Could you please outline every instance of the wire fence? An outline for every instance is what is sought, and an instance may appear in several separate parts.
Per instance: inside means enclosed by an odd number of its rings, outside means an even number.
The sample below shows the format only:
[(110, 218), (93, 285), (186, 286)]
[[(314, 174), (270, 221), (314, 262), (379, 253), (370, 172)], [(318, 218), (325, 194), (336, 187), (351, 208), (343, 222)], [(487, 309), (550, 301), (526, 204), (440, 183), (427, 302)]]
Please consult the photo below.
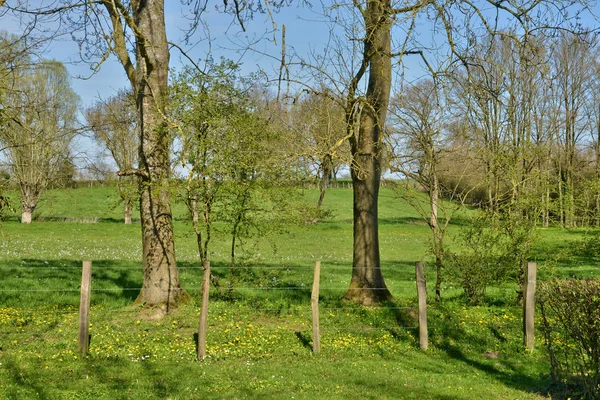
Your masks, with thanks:
[[(224, 294), (213, 288), (209, 313), (209, 326), (217, 347), (224, 346), (230, 342), (225, 332), (230, 329), (229, 324), (239, 324), (241, 318), (257, 321), (266, 320), (264, 324), (257, 322), (261, 332), (269, 332), (281, 335), (285, 332), (295, 334), (298, 341), (311, 342), (304, 336), (310, 331), (314, 310), (310, 303), (310, 287), (312, 283), (306, 278), (302, 282), (297, 275), (290, 282), (279, 275), (274, 282), (265, 283), (258, 275), (275, 271), (312, 272), (312, 268), (304, 266), (279, 267), (243, 266), (238, 269), (255, 272), (256, 284), (242, 280), (222, 287)], [(23, 304), (5, 307), (0, 304), (0, 343), (13, 341), (15, 345), (28, 345), (36, 341), (39, 345), (56, 340), (58, 331), (62, 337), (69, 331), (68, 341), (75, 340), (76, 318), (80, 313), (76, 293), (80, 292), (80, 267), (69, 265), (63, 267), (45, 266), (30, 268), (25, 264), (11, 267), (0, 267), (0, 276), (5, 275), (6, 271), (31, 274), (21, 282), (25, 287), (6, 286), (0, 283), (0, 301), (22, 295), (40, 294), (37, 298), (30, 298)], [(415, 316), (417, 292), (415, 280), (405, 281), (394, 280), (390, 290), (408, 292), (402, 301), (367, 308), (339, 303), (340, 294), (354, 290), (388, 290), (383, 288), (350, 288), (346, 285), (327, 285), (320, 287), (321, 303), (319, 307), (322, 334), (330, 341), (325, 344), (345, 345), (335, 342), (337, 337), (346, 335), (365, 338), (371, 336), (401, 335), (403, 340), (416, 340), (414, 332), (420, 328)], [(140, 285), (121, 287), (116, 281), (105, 276), (103, 272), (113, 270), (135, 270), (130, 267), (104, 265), (93, 273), (91, 318), (92, 324), (105, 323), (107, 329), (121, 330), (119, 320), (124, 318), (126, 323), (139, 322), (140, 308), (121, 306), (122, 303), (130, 303), (141, 289)], [(44, 278), (64, 281), (64, 277), (36, 276), (37, 271), (54, 271), (59, 270), (68, 271), (72, 282), (66, 287), (44, 286)], [(196, 331), (195, 312), (182, 330), (190, 337)], [(522, 326), (522, 321), (504, 321), (502, 328), (514, 331)], [(348, 266), (331, 264), (325, 268), (326, 273), (335, 270), (350, 270)], [(114, 301), (101, 296), (110, 293), (121, 299), (121, 303), (115, 305)], [(193, 285), (185, 287), (188, 292), (202, 292), (202, 286)], [(216, 271), (231, 271), (231, 267), (217, 266)], [(203, 270), (203, 266), (185, 267), (198, 272)], [(139, 347), (144, 338), (133, 339)], [(166, 330), (170, 334), (177, 335), (174, 331)], [(26, 287), (26, 282), (36, 287)], [(7, 284), (14, 285), (9, 279)], [(43, 323), (35, 319), (44, 319)], [(469, 322), (469, 326), (478, 324)]]

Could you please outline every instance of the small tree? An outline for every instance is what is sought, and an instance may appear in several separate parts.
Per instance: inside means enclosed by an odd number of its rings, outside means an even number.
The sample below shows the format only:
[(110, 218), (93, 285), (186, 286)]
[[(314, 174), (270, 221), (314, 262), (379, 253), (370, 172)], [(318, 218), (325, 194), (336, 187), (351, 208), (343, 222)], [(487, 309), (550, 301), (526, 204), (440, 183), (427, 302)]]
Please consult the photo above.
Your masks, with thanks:
[(484, 299), (487, 287), (492, 282), (500, 282), (513, 279), (517, 287), (518, 301), (522, 299), (521, 289), (523, 285), (524, 275), (524, 265), (530, 253), (535, 237), (532, 224), (508, 212), (503, 212), (498, 214), (484, 213), (473, 219), (468, 227), (462, 231), (458, 242), (461, 247), (460, 253), (454, 254), (449, 254), (449, 261), (447, 265), (451, 277), (461, 285), (470, 304), (478, 306)]
[[(120, 171), (128, 171), (137, 168), (137, 160), (139, 141), (138, 117), (135, 104), (135, 100), (130, 92), (121, 89), (117, 95), (105, 101), (99, 101), (94, 105), (86, 110), (86, 118), (95, 140), (109, 151), (115, 163)], [(119, 176), (118, 190), (124, 206), (124, 218), (125, 224), (131, 224), (132, 218), (133, 204), (137, 197), (135, 189), (135, 180), (133, 176)]]
[(9, 161), (13, 178), (20, 187), (21, 223), (31, 223), (32, 215), (43, 192), (58, 176), (61, 169), (70, 155), (70, 144), (76, 132), (76, 116), (79, 99), (71, 88), (67, 71), (63, 64), (55, 61), (46, 61), (24, 70), (17, 76), (19, 90), (9, 92), (6, 97), (7, 111), (8, 115), (0, 131), (0, 140), (5, 148), (5, 153)]
[[(462, 201), (452, 204), (448, 202), (449, 207), (444, 207), (441, 201), (443, 191), (451, 201), (461, 200), (465, 195), (457, 190), (461, 180), (459, 176), (451, 187), (443, 187), (441, 177), (444, 172), (442, 158), (451, 158), (452, 147), (447, 145), (449, 123), (451, 119), (449, 103), (444, 94), (444, 87), (429, 80), (425, 80), (410, 86), (393, 98), (390, 107), (392, 127), (391, 144), (392, 171), (399, 173), (404, 180), (405, 185), (396, 186), (396, 194), (410, 204), (426, 221), (432, 232), (432, 247), (436, 269), (436, 302), (441, 300), (442, 269), (444, 260), (444, 244), (446, 231), (452, 217), (461, 207)], [(414, 182), (422, 187), (427, 196), (409, 186)]]
[[(190, 211), (193, 227), (196, 235), (200, 258), (204, 261), (210, 259), (209, 248), (216, 221), (222, 222), (221, 229), (231, 237), (231, 266), (233, 271), (236, 263), (235, 254), (241, 239), (251, 236), (253, 231), (261, 234), (276, 221), (276, 215), (285, 208), (282, 204), (284, 197), (275, 197), (272, 187), (285, 178), (285, 165), (270, 147), (275, 134), (262, 113), (258, 102), (250, 96), (249, 81), (237, 77), (238, 66), (228, 60), (211, 66), (208, 72), (201, 74), (190, 68), (185, 69), (174, 81), (171, 91), (174, 121), (179, 128), (180, 149), (178, 153), (178, 161), (185, 171), (185, 188), (184, 201)], [(269, 219), (270, 224), (263, 224), (265, 218)]]

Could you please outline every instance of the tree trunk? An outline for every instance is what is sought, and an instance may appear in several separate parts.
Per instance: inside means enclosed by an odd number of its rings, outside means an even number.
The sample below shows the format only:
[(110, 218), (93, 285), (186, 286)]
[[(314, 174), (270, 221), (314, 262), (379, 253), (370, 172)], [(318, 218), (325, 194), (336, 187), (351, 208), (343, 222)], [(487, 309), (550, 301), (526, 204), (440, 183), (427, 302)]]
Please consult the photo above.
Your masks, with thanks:
[(436, 285), (435, 283), (436, 302), (441, 302), (441, 297), (442, 269), (443, 250), (443, 239), (444, 231), (440, 232), (438, 218), (439, 183), (436, 170), (433, 167), (430, 189), (430, 226), (432, 230), (436, 269)]
[(325, 195), (326, 190), (329, 186), (330, 178), (331, 176), (333, 163), (332, 156), (328, 153), (323, 160), (322, 165), (322, 176), (319, 184), (320, 194), (317, 206), (317, 210), (321, 208)]
[(544, 220), (543, 225), (545, 228), (549, 227), (550, 221), (550, 204), (551, 200), (550, 191), (550, 184), (549, 179), (547, 179), (545, 196), (544, 201), (545, 206), (544, 213)]
[(20, 198), (21, 210), (21, 223), (26, 224), (30, 224), (32, 221), (32, 215), (37, 205), (37, 203), (41, 195), (35, 186), (20, 182), (20, 192), (21, 200)]
[(369, 1), (364, 12), (366, 31), (364, 54), (369, 66), (369, 73), (366, 97), (367, 104), (363, 105), (359, 120), (358, 131), (350, 140), (352, 154), (351, 173), (353, 185), (353, 210), (354, 232), (352, 276), (350, 286), (344, 298), (365, 305), (392, 299), (392, 295), (387, 288), (381, 270), (378, 230), (378, 200), (381, 172), (381, 145), (389, 102), (391, 83), (391, 6), (388, 0), (381, 1)]
[(190, 195), (189, 197), (191, 214), (192, 218), (192, 222), (195, 226), (199, 221), (198, 197), (198, 193), (196, 191), (195, 193)]
[(124, 205), (124, 223), (130, 225), (128, 224), (132, 224), (132, 219), (133, 205), (131, 201), (132, 200), (126, 199)]
[(32, 221), (32, 211), (30, 210), (22, 210), (21, 217), (21, 223), (24, 224), (30, 224)]
[(151, 306), (158, 305), (166, 307), (166, 311), (175, 306), (188, 296), (181, 286), (176, 265), (169, 184), (170, 172), (170, 137), (167, 123), (164, 118), (165, 104), (167, 99), (169, 54), (164, 18), (164, 0), (148, 0), (146, 1), (132, 1), (135, 22), (139, 30), (136, 40), (136, 72), (137, 84), (134, 88), (137, 96), (137, 105), (140, 116), (141, 134), (139, 162), (140, 169), (143, 173), (140, 182), (140, 206), (143, 252), (143, 282), (141, 291), (136, 301)]

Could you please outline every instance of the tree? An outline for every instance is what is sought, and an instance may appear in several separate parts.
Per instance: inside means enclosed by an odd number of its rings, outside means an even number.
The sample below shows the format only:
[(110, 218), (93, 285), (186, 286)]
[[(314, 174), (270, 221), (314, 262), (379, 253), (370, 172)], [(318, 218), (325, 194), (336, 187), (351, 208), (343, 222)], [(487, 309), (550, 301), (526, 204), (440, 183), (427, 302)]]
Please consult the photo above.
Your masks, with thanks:
[[(492, 35), (502, 35), (501, 31), (511, 25), (517, 26), (520, 37), (526, 39), (534, 28), (545, 29), (565, 22), (570, 11), (569, 4), (553, 1), (498, 2), (489, 0), (476, 2), (466, 1), (450, 2), (425, 0), (395, 5), (389, 0), (354, 1), (351, 5), (339, 3), (325, 9), (325, 15), (332, 27), (332, 43), (341, 46), (326, 49), (325, 54), (310, 60), (302, 60), (298, 63), (302, 69), (312, 68), (316, 88), (328, 80), (326, 87), (336, 88), (344, 101), (346, 120), (346, 135), (350, 144), (352, 159), (350, 167), (354, 190), (354, 237), (352, 279), (345, 298), (365, 304), (391, 299), (391, 295), (385, 284), (381, 270), (379, 249), (377, 205), (384, 153), (382, 144), (386, 131), (385, 125), (392, 83), (392, 60), (414, 55), (421, 57), (422, 65), (433, 74), (442, 74), (454, 65), (462, 65), (468, 74), (479, 67), (477, 60), (469, 59), (466, 54), (483, 32)], [(431, 33), (431, 43), (445, 42), (430, 48), (422, 44), (427, 40), (423, 34)], [(581, 3), (576, 11), (586, 10), (587, 3)], [(347, 48), (347, 38), (352, 38), (349, 52)]]
[[(440, 205), (443, 193), (449, 200), (458, 201), (460, 178), (454, 180), (454, 185), (444, 188), (440, 178), (444, 175), (443, 158), (454, 159), (452, 148), (447, 144), (449, 136), (447, 131), (452, 119), (451, 111), (452, 105), (445, 98), (443, 85), (429, 80), (424, 80), (411, 85), (392, 99), (391, 105), (391, 121), (394, 131), (392, 157), (394, 161), (392, 171), (400, 173), (407, 186), (415, 182), (422, 186), (428, 197), (424, 201), (413, 188), (398, 186), (397, 193), (420, 213), (432, 231), (432, 245), (437, 277), (435, 287), (436, 301), (441, 301), (442, 268), (444, 260), (444, 244), (445, 234), (453, 213), (457, 211), (458, 207), (449, 210)], [(456, 172), (461, 176), (466, 172), (459, 167)], [(424, 206), (426, 202), (429, 206), (427, 211)]]
[[(30, 5), (28, 1), (14, 0), (3, 6), (9, 10), (20, 15), (23, 22), (30, 21), (27, 29), (32, 29), (46, 22), (52, 24), (52, 34), (67, 33), (77, 41), (81, 50), (83, 59), (91, 63), (93, 69), (97, 69), (111, 54), (116, 56), (130, 82), (139, 118), (139, 165), (136, 169), (119, 171), (119, 176), (135, 176), (139, 179), (140, 211), (142, 234), (143, 279), (142, 288), (136, 302), (148, 306), (163, 306), (166, 312), (189, 297), (181, 286), (176, 264), (170, 193), (170, 162), (172, 131), (167, 115), (168, 84), (170, 51), (166, 33), (164, 0), (121, 0), (79, 1), (61, 0), (37, 6)], [(264, 5), (260, 2), (235, 1), (233, 5), (224, 1), (223, 12), (231, 12), (244, 30), (244, 21), (252, 18), (253, 14), (281, 7), (286, 1), (274, 1)], [(208, 8), (204, 0), (186, 2), (191, 8), (191, 29), (186, 33), (189, 40), (201, 22), (202, 13)], [(56, 21), (58, 17), (62, 23), (56, 32)]]
[[(95, 140), (109, 151), (115, 163), (120, 171), (130, 171), (137, 168), (138, 149), (139, 145), (138, 128), (138, 116), (136, 112), (135, 100), (130, 92), (122, 90), (116, 95), (105, 101), (99, 101), (94, 105), (86, 110), (86, 118)], [(124, 218), (125, 224), (131, 224), (134, 201), (136, 197), (133, 187), (134, 183), (131, 176), (119, 176), (118, 190), (124, 205)]]
[(316, 167), (320, 193), (317, 205), (317, 209), (321, 208), (330, 181), (335, 172), (340, 166), (348, 164), (347, 155), (348, 150), (345, 138), (345, 130), (344, 111), (339, 102), (331, 98), (332, 94), (324, 88), (317, 93), (310, 93), (295, 103), (291, 111), (292, 115), (292, 140), (295, 145), (294, 152), (300, 157), (307, 158), (308, 162)]
[(70, 154), (70, 144), (76, 132), (76, 116), (79, 98), (71, 88), (67, 71), (63, 64), (55, 61), (45, 61), (20, 73), (17, 79), (19, 91), (10, 91), (6, 97), (5, 122), (0, 130), (0, 140), (5, 148), (5, 153), (9, 160), (13, 179), (18, 183), (20, 189), (21, 223), (31, 223), (32, 215), (43, 192), (51, 182), (57, 179)]
[[(346, 132), (349, 140), (352, 157), (350, 168), (353, 185), (353, 217), (354, 235), (352, 276), (349, 289), (343, 298), (367, 305), (377, 302), (391, 299), (391, 294), (387, 288), (381, 270), (378, 229), (378, 198), (381, 174), (382, 139), (384, 134), (392, 81), (391, 38), (394, 10), (389, 0), (368, 1), (366, 5), (355, 3), (363, 19), (364, 29), (362, 59), (358, 70), (351, 80), (348, 88), (345, 111), (346, 117)], [(366, 72), (368, 75), (368, 83), (364, 98), (358, 96), (358, 86)]]
[(196, 69), (186, 68), (174, 79), (171, 89), (172, 118), (176, 123), (180, 145), (177, 151), (177, 161), (183, 170), (184, 192), (183, 199), (189, 210), (201, 260), (209, 261), (211, 240), (215, 233), (227, 234), (230, 239), (231, 290), (236, 272), (236, 251), (241, 243), (256, 233), (264, 237), (268, 231), (275, 229), (283, 215), (290, 216), (294, 215), (294, 208), (288, 204), (289, 195), (278, 196), (279, 186), (287, 186), (286, 178), (289, 167), (271, 147), (277, 140), (277, 133), (270, 124), (249, 79), (238, 78), (239, 66), (224, 59), (220, 64), (210, 64), (205, 73), (199, 73)]
[[(178, 135), (181, 142), (181, 148), (178, 152), (178, 162), (185, 170), (185, 195), (184, 200), (190, 212), (193, 228), (196, 235), (199, 254), (202, 261), (209, 261), (209, 246), (213, 233), (213, 223), (216, 218), (215, 204), (226, 198), (227, 186), (236, 187), (244, 192), (246, 185), (229, 184), (252, 175), (252, 170), (245, 170), (254, 156), (252, 147), (247, 146), (253, 142), (252, 133), (237, 131), (244, 125), (236, 125), (236, 119), (247, 111), (247, 98), (242, 89), (236, 86), (236, 74), (238, 67), (230, 62), (224, 62), (209, 68), (208, 74), (187, 67), (175, 78), (171, 91), (173, 107), (172, 115), (178, 126)], [(234, 259), (235, 240), (232, 251), (232, 264)]]
[(591, 82), (593, 82), (594, 62), (595, 57), (590, 57), (591, 49), (593, 42), (588, 38), (564, 32), (554, 44), (552, 50), (552, 62), (554, 66), (557, 101), (561, 101), (558, 111), (562, 121), (561, 132), (556, 139), (561, 151), (558, 163), (558, 185), (560, 214), (561, 224), (566, 227), (576, 227), (576, 207), (575, 202), (576, 180), (576, 171), (582, 167), (578, 165), (577, 152), (577, 147), (581, 141), (584, 133), (590, 120), (588, 115), (584, 115), (584, 108), (590, 97)]

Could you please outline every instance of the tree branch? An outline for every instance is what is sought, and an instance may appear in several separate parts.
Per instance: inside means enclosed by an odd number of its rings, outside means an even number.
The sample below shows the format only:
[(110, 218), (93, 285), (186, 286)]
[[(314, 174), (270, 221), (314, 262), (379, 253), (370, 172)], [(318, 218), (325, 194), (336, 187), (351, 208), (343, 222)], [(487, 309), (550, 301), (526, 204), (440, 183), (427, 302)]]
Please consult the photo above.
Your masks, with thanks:
[(177, 44), (172, 42), (168, 42), (169, 46), (177, 48), (180, 52), (194, 67), (198, 72), (204, 76), (208, 76), (208, 74), (201, 69), (197, 63), (192, 60), (190, 56), (178, 45)]
[(401, 14), (405, 13), (418, 11), (420, 9), (434, 3), (434, 1), (432, 0), (424, 0), (426, 1), (421, 1), (412, 5), (399, 8), (392, 9), (392, 13), (395, 14)]
[(118, 171), (117, 174), (119, 176), (137, 176), (143, 178), (149, 178), (149, 174), (145, 171), (138, 169), (133, 168), (135, 169), (129, 169)]
[(103, 0), (103, 3), (109, 14), (113, 25), (113, 31), (112, 35), (113, 49), (123, 67), (128, 78), (134, 89), (135, 87), (136, 77), (134, 65), (127, 50), (124, 28), (121, 19), (122, 14), (114, 0)]

